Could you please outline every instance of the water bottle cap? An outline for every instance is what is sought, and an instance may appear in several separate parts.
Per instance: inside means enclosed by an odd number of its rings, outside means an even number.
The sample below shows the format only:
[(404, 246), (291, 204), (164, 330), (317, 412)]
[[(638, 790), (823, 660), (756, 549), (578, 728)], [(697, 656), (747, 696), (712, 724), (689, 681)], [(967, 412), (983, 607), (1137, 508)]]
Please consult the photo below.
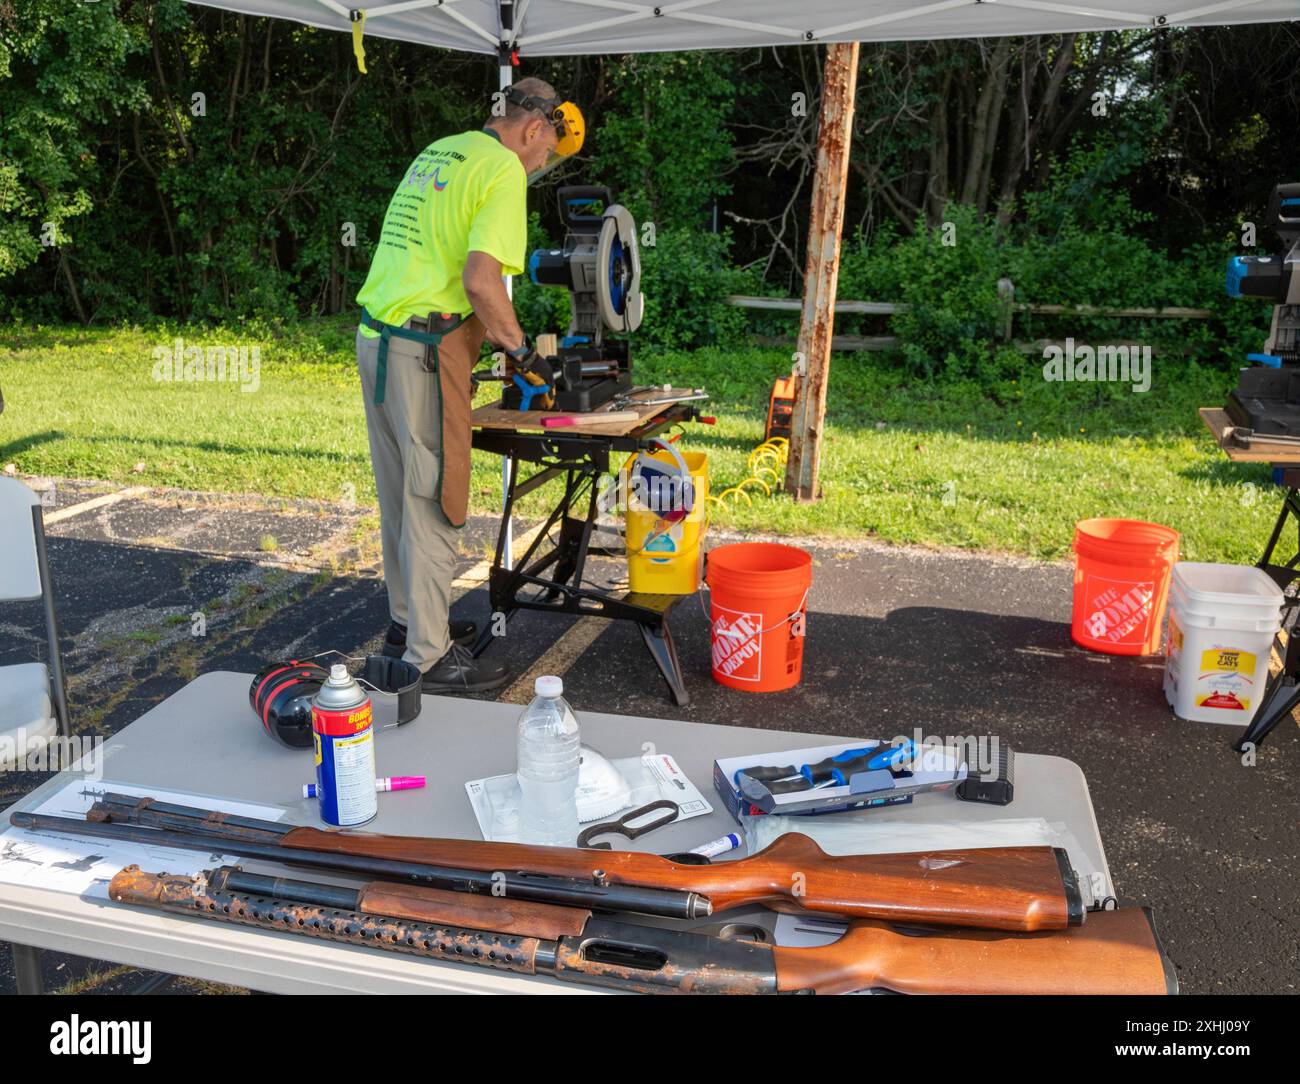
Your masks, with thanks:
[(546, 675), (536, 678), (534, 687), (536, 695), (548, 698), (557, 698), (563, 694), (563, 683), (560, 677), (552, 675)]

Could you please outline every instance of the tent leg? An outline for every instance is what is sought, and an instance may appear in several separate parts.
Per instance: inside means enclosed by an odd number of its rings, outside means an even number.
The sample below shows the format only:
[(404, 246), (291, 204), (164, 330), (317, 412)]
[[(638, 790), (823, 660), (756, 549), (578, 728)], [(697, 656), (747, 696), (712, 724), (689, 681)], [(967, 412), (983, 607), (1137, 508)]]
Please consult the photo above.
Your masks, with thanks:
[[(511, 457), (505, 456), (502, 462), (502, 513), (505, 518), (504, 528), (502, 534), (502, 567), (506, 570), (513, 570), (513, 526), (508, 497), (511, 487), (513, 463)], [(499, 89), (504, 90), (511, 86), (513, 81), (513, 64), (510, 46), (503, 40), (499, 53)], [(512, 297), (512, 278), (508, 276), (504, 279), (507, 297)], [(507, 7), (512, 9), (513, 5), (502, 4), (503, 32), (509, 28), (504, 26)], [(513, 14), (511, 9), (511, 23)]]
[(817, 145), (817, 156), (806, 259), (804, 296), (796, 362), (797, 381), (785, 490), (801, 501), (816, 501), (839, 263), (839, 244), (843, 221), (849, 152), (851, 145), (859, 52), (858, 42), (827, 45)]

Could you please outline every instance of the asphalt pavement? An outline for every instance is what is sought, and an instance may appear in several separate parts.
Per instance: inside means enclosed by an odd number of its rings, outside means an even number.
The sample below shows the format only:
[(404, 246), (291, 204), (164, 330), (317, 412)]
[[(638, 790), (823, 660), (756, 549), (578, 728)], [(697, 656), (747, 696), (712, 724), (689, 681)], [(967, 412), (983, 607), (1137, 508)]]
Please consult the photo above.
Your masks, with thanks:
[[(675, 609), (671, 625), (692, 702), (675, 706), (636, 629), (626, 623), (520, 612), (489, 650), (510, 662), (519, 678), (496, 697), (526, 703), (534, 673), (559, 672), (576, 709), (868, 738), (923, 732), (940, 735), (994, 734), (1018, 751), (1059, 755), (1077, 762), (1086, 775), (1120, 899), (1150, 904), (1187, 993), (1297, 992), (1300, 952), (1295, 902), (1300, 895), (1300, 730), (1289, 720), (1272, 734), (1249, 766), (1230, 747), (1237, 729), (1176, 720), (1161, 693), (1161, 659), (1096, 655), (1070, 643), (1071, 568), (992, 556), (823, 540), (801, 540), (815, 558), (802, 682), (790, 692), (750, 695), (725, 688), (711, 680), (709, 632), (701, 598), (686, 598)], [(376, 650), (388, 622), (372, 509), (154, 490), (126, 494), (98, 484), (56, 481), (48, 494), (50, 554), (68, 665), (74, 728), (82, 733), (114, 733), (206, 669), (255, 672), (269, 661), (333, 648), (354, 655)], [(486, 564), (497, 522), (480, 516), (465, 531), (454, 615), (487, 620)], [(139, 971), (46, 952), (45, 979), (51, 990), (119, 991), (140, 983)], [(0, 610), (0, 664), (41, 657), (43, 635), (37, 606), (9, 605)], [(0, 808), (42, 781), (31, 773), (0, 774)], [(625, 572), (621, 561), (592, 561), (588, 579), (618, 587)], [(0, 946), (0, 993), (14, 989), (9, 946)], [(169, 989), (202, 993), (206, 984), (178, 981)]]

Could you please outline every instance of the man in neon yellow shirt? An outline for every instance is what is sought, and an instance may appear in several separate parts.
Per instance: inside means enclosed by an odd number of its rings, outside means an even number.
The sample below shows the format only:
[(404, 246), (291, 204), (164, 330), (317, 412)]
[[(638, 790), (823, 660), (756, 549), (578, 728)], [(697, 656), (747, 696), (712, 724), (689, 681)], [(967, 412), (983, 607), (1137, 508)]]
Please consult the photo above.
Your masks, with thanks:
[(510, 675), (506, 666), (474, 659), (465, 646), (476, 633), (472, 622), (449, 623), (450, 589), (469, 497), (471, 372), (485, 337), (506, 351), (516, 372), (534, 372), (551, 384), (549, 366), (534, 352), (516, 317), (502, 276), (521, 274), (525, 264), (527, 174), (543, 167), (552, 154), (574, 145), (576, 107), (559, 101), (553, 88), (539, 79), (524, 79), (505, 92), (486, 127), (436, 140), (416, 157), (391, 200), (367, 278), (357, 298), (364, 309), (356, 340), (371, 455), (381, 514), (382, 550), (391, 621), (383, 652), (411, 661), (423, 672), (425, 691), (482, 691), (500, 687)]

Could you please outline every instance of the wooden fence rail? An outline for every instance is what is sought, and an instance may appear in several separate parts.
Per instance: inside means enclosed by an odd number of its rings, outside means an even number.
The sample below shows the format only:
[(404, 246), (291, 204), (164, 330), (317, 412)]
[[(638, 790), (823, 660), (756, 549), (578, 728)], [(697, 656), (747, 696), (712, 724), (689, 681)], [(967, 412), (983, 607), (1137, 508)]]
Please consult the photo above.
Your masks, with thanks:
[[(998, 284), (1002, 307), (999, 334), (1004, 341), (1011, 341), (1015, 314), (1140, 319), (1208, 320), (1216, 315), (1213, 310), (1187, 307), (1114, 307), (1083, 304), (1071, 305), (1019, 302), (1014, 301), (1014, 283), (1004, 278)], [(744, 295), (729, 295), (725, 301), (734, 307), (762, 311), (801, 312), (802, 303), (798, 298), (761, 297)], [(837, 315), (889, 316), (909, 309), (905, 303), (852, 300), (836, 300), (834, 310)], [(886, 350), (898, 345), (897, 337), (890, 335), (835, 335), (831, 344), (835, 350)], [(1033, 343), (1015, 343), (1024, 352), (1035, 352), (1049, 341), (1041, 340)], [(786, 338), (761, 336), (757, 340), (765, 345), (778, 345), (788, 342)]]

